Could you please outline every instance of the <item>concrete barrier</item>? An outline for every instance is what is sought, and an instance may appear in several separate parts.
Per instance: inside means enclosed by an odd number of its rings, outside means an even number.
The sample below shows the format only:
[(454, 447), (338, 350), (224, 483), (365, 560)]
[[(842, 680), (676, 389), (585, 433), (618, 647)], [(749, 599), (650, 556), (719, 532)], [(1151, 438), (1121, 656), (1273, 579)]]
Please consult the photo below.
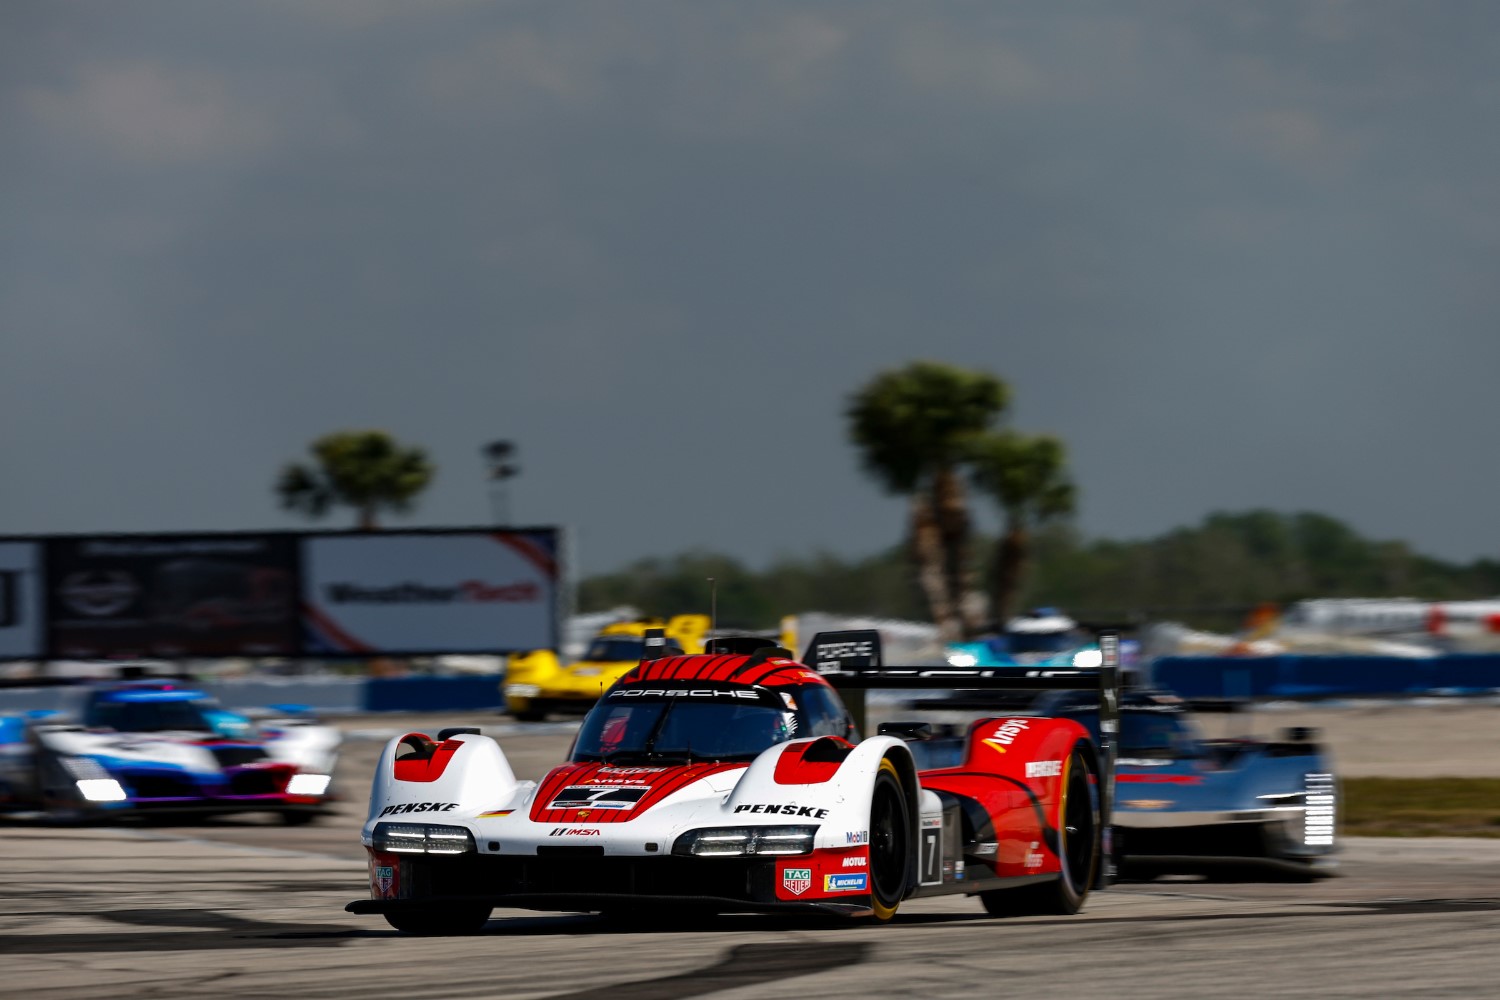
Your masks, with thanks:
[[(185, 686), (204, 691), (230, 710), (260, 709), (280, 704), (296, 704), (324, 714), (391, 711), (439, 711), (500, 708), (503, 700), (499, 687), (502, 674), (454, 677), (363, 678), (359, 677), (312, 678), (300, 677), (229, 680), (213, 682), (180, 682)], [(17, 714), (34, 710), (75, 711), (86, 685), (69, 685), (28, 688), (0, 688), (0, 715)]]
[(1162, 657), (1149, 668), (1152, 683), (1190, 698), (1313, 698), (1416, 695), (1437, 692), (1476, 694), (1500, 690), (1500, 654), (1454, 654), (1426, 659), (1367, 656), (1186, 657)]
[(498, 709), (504, 700), (499, 687), (503, 674), (477, 676), (378, 678), (366, 681), (363, 707), (365, 711), (420, 711), (424, 712), (477, 709)]

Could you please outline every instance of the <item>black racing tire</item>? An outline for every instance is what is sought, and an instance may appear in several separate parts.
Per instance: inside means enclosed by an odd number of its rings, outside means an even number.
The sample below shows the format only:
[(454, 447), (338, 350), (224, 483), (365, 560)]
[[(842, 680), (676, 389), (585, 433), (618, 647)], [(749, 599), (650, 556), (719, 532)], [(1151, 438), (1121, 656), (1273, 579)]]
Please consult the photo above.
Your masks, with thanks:
[(1058, 879), (1012, 889), (983, 892), (979, 894), (986, 911), (996, 916), (1049, 915), (1070, 915), (1078, 912), (1087, 896), (1101, 861), (1102, 829), (1093, 756), (1087, 743), (1079, 741), (1065, 762), (1061, 794), (1057, 812), (1057, 853), (1061, 861), (1061, 871)]
[(413, 909), (384, 913), (385, 919), (391, 927), (404, 933), (420, 936), (453, 936), (475, 934), (482, 930), (488, 921), (493, 910), (489, 907), (473, 904), (455, 906)]
[(533, 708), (529, 708), (524, 710), (514, 711), (511, 713), (514, 719), (523, 722), (540, 722), (545, 720), (546, 716), (546, 711)]
[(872, 905), (876, 921), (888, 921), (894, 916), (906, 892), (911, 853), (908, 803), (894, 764), (886, 757), (878, 768), (872, 792), (870, 824), (869, 876)]
[(294, 827), (309, 825), (317, 822), (320, 817), (319, 813), (303, 810), (286, 810), (279, 814), (282, 825)]

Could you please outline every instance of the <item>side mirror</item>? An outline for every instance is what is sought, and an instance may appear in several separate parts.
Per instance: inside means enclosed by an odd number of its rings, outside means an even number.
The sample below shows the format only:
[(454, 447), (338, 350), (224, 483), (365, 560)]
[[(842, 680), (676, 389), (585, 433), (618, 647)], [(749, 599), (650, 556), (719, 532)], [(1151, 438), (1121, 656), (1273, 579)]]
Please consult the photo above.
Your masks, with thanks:
[(933, 738), (933, 728), (929, 722), (921, 721), (896, 721), (880, 723), (877, 730), (877, 735), (889, 735), (894, 736), (906, 742), (920, 742), (927, 741)]

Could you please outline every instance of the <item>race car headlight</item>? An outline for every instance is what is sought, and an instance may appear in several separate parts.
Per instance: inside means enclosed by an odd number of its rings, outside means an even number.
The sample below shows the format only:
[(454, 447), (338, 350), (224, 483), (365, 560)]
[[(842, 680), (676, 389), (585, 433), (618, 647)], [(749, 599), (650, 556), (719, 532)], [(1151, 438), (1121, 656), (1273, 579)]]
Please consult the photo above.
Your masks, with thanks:
[(328, 788), (331, 779), (329, 775), (305, 773), (293, 775), (288, 783), (286, 790), (289, 795), (310, 796), (322, 796)]
[(118, 781), (109, 778), (80, 779), (76, 783), (80, 793), (89, 802), (112, 802), (125, 801), (127, 797), (126, 793)]
[(61, 756), (56, 759), (73, 779), (80, 795), (88, 802), (117, 802), (127, 800), (128, 796), (120, 782), (111, 777), (106, 769), (93, 758), (81, 756)]
[(507, 697), (528, 698), (535, 697), (540, 694), (541, 688), (536, 684), (515, 683), (505, 685), (505, 693)]
[(674, 844), (672, 854), (680, 856), (804, 855), (812, 850), (817, 826), (770, 826), (765, 827), (708, 828), (690, 831), (679, 836)]
[(460, 854), (475, 851), (475, 845), (470, 831), (463, 827), (440, 825), (381, 823), (376, 826), (372, 838), (372, 846), (378, 851), (393, 853)]
[(1336, 784), (1332, 773), (1310, 773), (1305, 776), (1304, 844), (1310, 846), (1333, 846), (1335, 837), (1336, 815)]

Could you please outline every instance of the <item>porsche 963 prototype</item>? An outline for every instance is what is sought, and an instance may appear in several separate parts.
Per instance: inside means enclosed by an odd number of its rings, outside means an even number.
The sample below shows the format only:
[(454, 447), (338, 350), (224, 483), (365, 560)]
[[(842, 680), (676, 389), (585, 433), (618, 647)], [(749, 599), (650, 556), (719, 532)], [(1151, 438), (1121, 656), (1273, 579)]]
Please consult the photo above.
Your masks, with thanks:
[(921, 723), (891, 723), (862, 741), (835, 687), (939, 687), (961, 681), (1014, 688), (1086, 688), (1107, 706), (1118, 702), (1117, 638), (1107, 635), (1105, 663), (1096, 669), (933, 669), (882, 667), (878, 632), (842, 632), (817, 635), (801, 663), (783, 648), (713, 639), (706, 654), (649, 656), (608, 690), (584, 720), (568, 759), (537, 782), (517, 780), (499, 744), (471, 729), (444, 730), (435, 740), (416, 732), (390, 740), (379, 761), (363, 838), (369, 857), (370, 897), (348, 904), (352, 913), (381, 913), (397, 929), (418, 933), (464, 933), (482, 928), (495, 907), (588, 912), (810, 912), (888, 921), (907, 898), (941, 894), (977, 895), (990, 913), (1073, 913), (1101, 878), (1112, 791), (1114, 719), (1106, 713), (1100, 741), (1072, 718), (994, 717), (974, 721), (959, 765), (919, 772), (907, 742), (927, 735)]

